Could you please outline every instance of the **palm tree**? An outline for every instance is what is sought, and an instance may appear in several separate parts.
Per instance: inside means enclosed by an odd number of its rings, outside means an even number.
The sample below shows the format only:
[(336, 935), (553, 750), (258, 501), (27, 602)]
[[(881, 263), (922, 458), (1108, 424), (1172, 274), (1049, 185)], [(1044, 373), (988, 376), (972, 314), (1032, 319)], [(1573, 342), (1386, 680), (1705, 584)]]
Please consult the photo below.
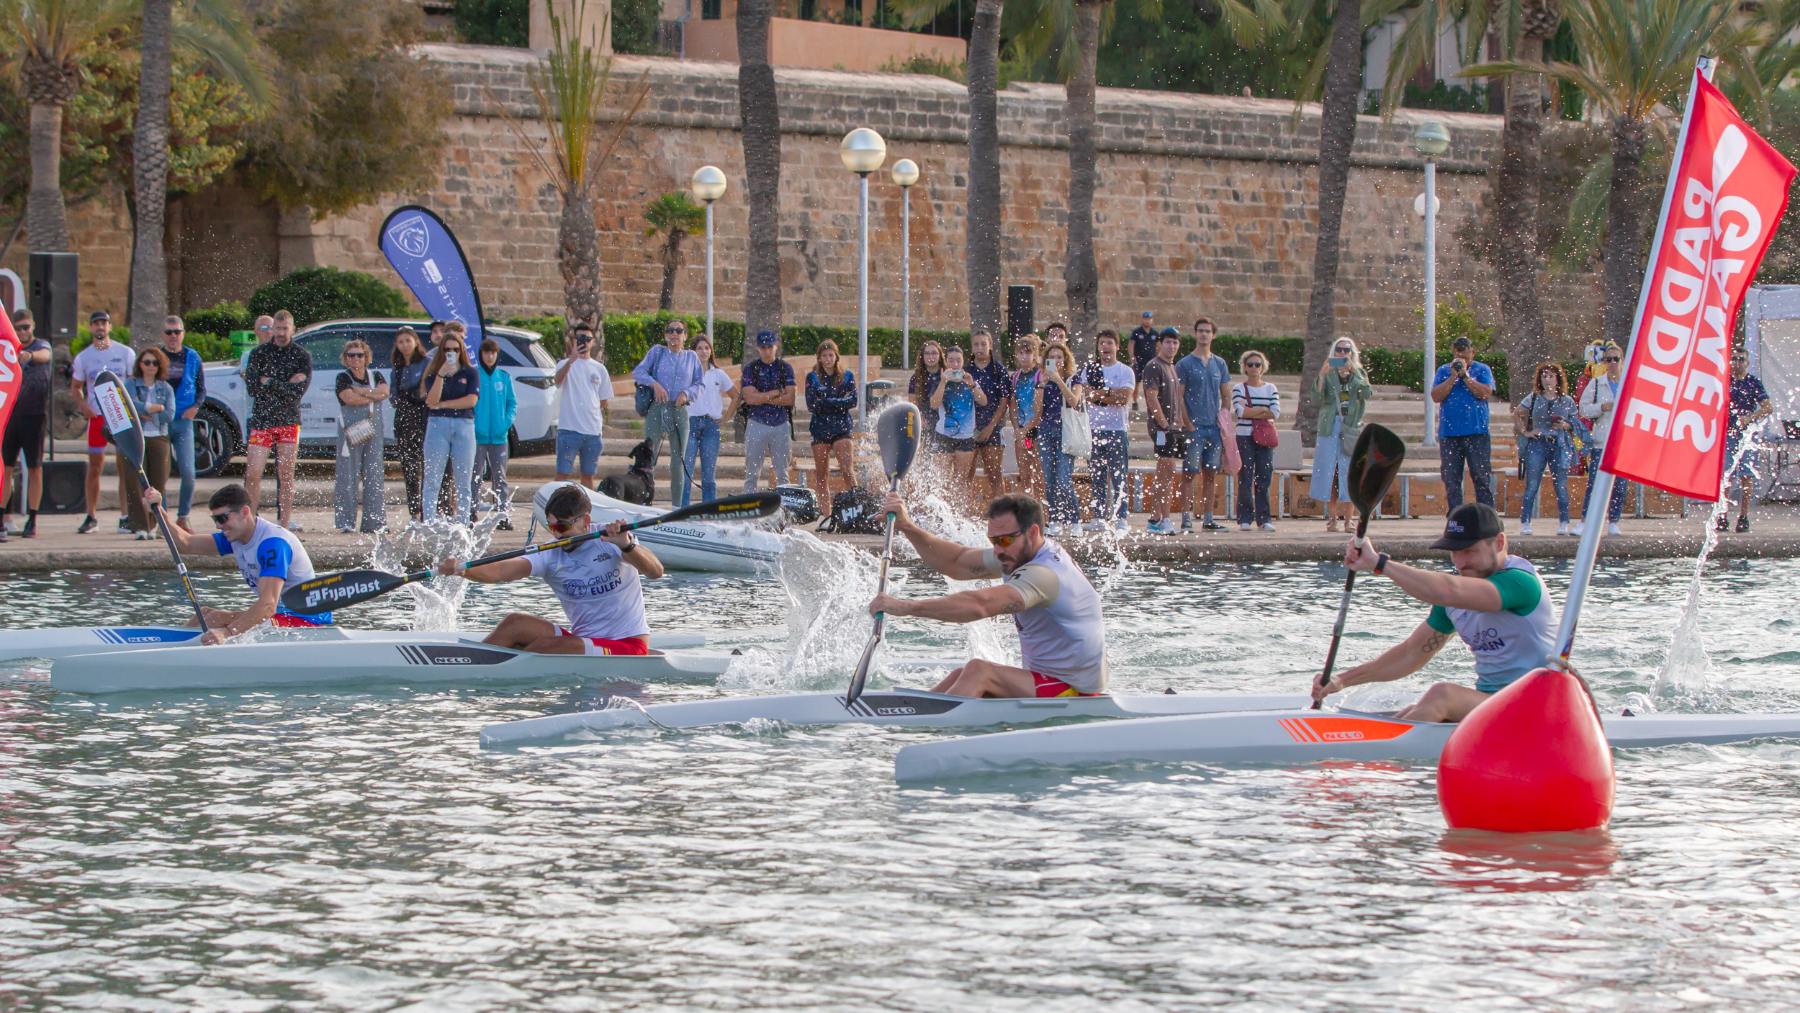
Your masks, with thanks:
[(1000, 259), (1001, 227), (1000, 148), (997, 111), (999, 52), (1003, 0), (977, 0), (967, 57), (969, 164), (966, 216), (965, 262), (970, 329), (998, 332), (1000, 324)]
[(659, 255), (664, 270), (659, 299), (659, 310), (668, 311), (672, 309), (676, 273), (685, 261), (680, 248), (686, 236), (705, 229), (706, 214), (704, 208), (693, 203), (686, 191), (677, 191), (664, 194), (652, 201), (645, 211), (645, 217), (650, 226), (644, 235), (651, 236), (661, 233), (665, 236)]
[(738, 80), (741, 143), (743, 147), (749, 208), (749, 254), (746, 275), (744, 348), (742, 361), (749, 362), (754, 356), (753, 338), (762, 330), (780, 331), (782, 312), (779, 250), (781, 133), (778, 96), (773, 69), (769, 62), (770, 0), (740, 0), (735, 20), (740, 64)]
[(1064, 277), (1070, 329), (1074, 349), (1086, 350), (1099, 330), (1098, 275), (1094, 246), (1093, 197), (1097, 183), (1097, 162), (1094, 138), (1096, 122), (1097, 59), (1102, 17), (1109, 0), (1074, 0), (1074, 19), (1072, 45), (1075, 66), (1066, 86), (1066, 101), (1070, 172)]

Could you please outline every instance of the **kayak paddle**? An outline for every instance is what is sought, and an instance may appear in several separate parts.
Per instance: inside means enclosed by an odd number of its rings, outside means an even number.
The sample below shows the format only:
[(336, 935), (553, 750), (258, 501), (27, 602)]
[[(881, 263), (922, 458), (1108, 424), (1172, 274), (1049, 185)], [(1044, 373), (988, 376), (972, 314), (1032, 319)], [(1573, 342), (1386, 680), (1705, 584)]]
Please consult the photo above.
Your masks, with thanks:
[[(282, 603), (289, 610), (302, 615), (321, 613), (361, 603), (412, 583), (428, 579), (436, 573), (434, 568), (427, 568), (404, 574), (394, 574), (377, 570), (353, 570), (323, 576), (299, 583), (283, 593)], [(634, 521), (626, 526), (625, 531), (635, 531), (663, 524), (688, 520), (731, 521), (751, 520), (771, 515), (781, 508), (779, 495), (771, 491), (745, 494), (690, 505), (663, 514)], [(463, 564), (466, 569), (553, 549), (562, 549), (602, 537), (605, 531), (598, 528), (582, 534), (569, 536), (479, 558)]]
[[(104, 369), (96, 377), (94, 383), (95, 400), (99, 404), (105, 425), (115, 445), (136, 471), (140, 492), (150, 490), (151, 484), (143, 466), (145, 439), (134, 402), (114, 373)], [(159, 503), (152, 509), (160, 532), (173, 558), (178, 576), (203, 635), (208, 630), (202, 607), (192, 586), (190, 574), (169, 530), (169, 525), (163, 505)], [(174, 411), (171, 404), (165, 410)]]
[[(891, 491), (897, 491), (901, 480), (910, 468), (916, 454), (922, 422), (919, 410), (912, 403), (900, 402), (884, 410), (877, 420), (876, 428), (884, 472), (889, 478)], [(850, 682), (845, 701), (847, 705), (854, 705), (864, 690), (874, 653), (882, 639), (885, 625), (885, 612), (874, 615), (873, 631)], [(878, 582), (877, 595), (885, 594), (894, 533), (897, 517), (891, 511), (887, 516)]]
[[(1405, 457), (1405, 445), (1397, 435), (1381, 425), (1372, 423), (1365, 426), (1354, 448), (1349, 468), (1350, 497), (1359, 514), (1355, 540), (1359, 551), (1371, 519), (1396, 478)], [(1346, 621), (1356, 570), (1350, 569), (1347, 574), (1334, 628), (1319, 684), (1323, 686), (1329, 683)], [(1314, 700), (1313, 709), (1319, 709), (1322, 701)]]

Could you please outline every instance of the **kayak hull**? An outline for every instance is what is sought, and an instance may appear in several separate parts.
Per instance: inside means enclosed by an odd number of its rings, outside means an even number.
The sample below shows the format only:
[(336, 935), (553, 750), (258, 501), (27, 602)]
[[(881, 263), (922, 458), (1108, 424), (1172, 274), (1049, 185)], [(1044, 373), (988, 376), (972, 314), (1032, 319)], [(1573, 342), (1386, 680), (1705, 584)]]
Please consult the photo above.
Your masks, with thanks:
[[(180, 626), (118, 626), (110, 627), (75, 627), (0, 631), (0, 662), (30, 658), (55, 659), (75, 654), (147, 650), (183, 646), (197, 646), (198, 629)], [(366, 643), (453, 642), (464, 639), (479, 640), (485, 633), (462, 631), (433, 632), (357, 630), (332, 626), (309, 629), (265, 630), (265, 637), (278, 637), (281, 642), (346, 641)], [(658, 649), (684, 649), (704, 646), (705, 636), (698, 633), (654, 633), (651, 638)]]
[[(783, 546), (779, 534), (741, 523), (672, 522), (636, 531), (635, 538), (646, 544), (666, 568), (707, 572), (769, 575), (776, 571)], [(592, 505), (591, 519), (596, 527), (615, 520), (634, 521), (662, 515), (662, 509), (624, 502), (590, 489), (586, 491)], [(570, 482), (548, 482), (538, 488), (533, 497), (535, 517), (542, 524), (545, 504), (555, 491)]]
[[(1296, 765), (1322, 761), (1435, 761), (1454, 730), (1454, 724), (1403, 721), (1384, 715), (1328, 709), (1324, 710), (1287, 710), (1140, 719), (1122, 723), (1028, 730), (905, 746), (896, 756), (895, 777), (902, 783), (932, 782), (1040, 769), (1069, 769), (1122, 765), (1183, 763)], [(1800, 738), (1800, 713), (1786, 714), (1657, 715), (1612, 717), (1603, 721), (1607, 737), (1615, 748), (1634, 748), (1679, 744), (1721, 744), (1767, 738)]]
[(1307, 698), (1297, 694), (1265, 695), (1236, 694), (1198, 695), (1155, 694), (1037, 699), (976, 699), (920, 690), (866, 691), (853, 706), (846, 703), (842, 693), (806, 693), (672, 703), (640, 708), (632, 705), (491, 724), (481, 730), (481, 745), (489, 749), (595, 741), (614, 731), (644, 727), (690, 728), (772, 721), (794, 726), (861, 724), (904, 728), (947, 729), (1032, 724), (1047, 722), (1203, 713), (1233, 709), (1253, 709), (1298, 705)]

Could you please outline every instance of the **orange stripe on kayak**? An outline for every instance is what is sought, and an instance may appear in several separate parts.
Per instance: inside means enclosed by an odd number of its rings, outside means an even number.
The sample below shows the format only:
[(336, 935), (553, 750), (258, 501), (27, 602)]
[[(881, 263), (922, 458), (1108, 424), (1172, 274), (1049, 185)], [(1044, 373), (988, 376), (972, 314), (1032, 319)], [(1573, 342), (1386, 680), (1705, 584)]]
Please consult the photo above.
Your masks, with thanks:
[(1370, 718), (1339, 716), (1319, 716), (1287, 720), (1304, 726), (1309, 736), (1308, 741), (1328, 743), (1362, 741), (1385, 741), (1398, 738), (1408, 733), (1414, 727), (1411, 723)]

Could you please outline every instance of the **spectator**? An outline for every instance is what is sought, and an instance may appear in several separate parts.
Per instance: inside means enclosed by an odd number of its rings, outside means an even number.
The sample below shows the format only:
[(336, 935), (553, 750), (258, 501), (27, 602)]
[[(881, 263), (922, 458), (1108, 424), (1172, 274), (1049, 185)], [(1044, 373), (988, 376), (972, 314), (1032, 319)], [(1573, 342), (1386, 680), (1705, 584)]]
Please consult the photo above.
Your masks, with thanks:
[(1039, 409), (1042, 403), (1038, 395), (1042, 378), (1039, 364), (1040, 339), (1034, 334), (1025, 334), (1014, 341), (1013, 351), (1016, 368), (1011, 377), (1014, 395), (1015, 458), (1018, 470), (1018, 490), (1039, 500), (1044, 501), (1042, 467), (1038, 447)]
[(806, 377), (805, 400), (811, 416), (809, 424), (815, 469), (813, 487), (827, 513), (832, 503), (829, 479), (830, 460), (836, 456), (843, 475), (846, 490), (856, 484), (852, 461), (852, 414), (857, 404), (855, 373), (843, 367), (836, 343), (828, 338), (820, 342), (816, 350), (816, 366)]
[[(99, 507), (100, 485), (107, 445), (110, 441), (93, 388), (94, 382), (102, 371), (110, 371), (123, 382), (132, 375), (135, 359), (133, 350), (129, 345), (112, 341), (110, 336), (111, 320), (107, 310), (96, 310), (90, 316), (91, 343), (73, 358), (71, 389), (87, 417), (87, 459), (84, 490), (86, 515), (76, 532), (83, 535), (97, 527), (96, 513)], [(132, 530), (125, 512), (128, 502), (130, 484), (125, 481), (129, 469), (115, 447), (115, 470), (118, 477), (120, 516), (118, 526), (119, 533), (130, 534)]]
[(277, 525), (297, 534), (304, 529), (291, 518), (295, 466), (301, 421), (300, 406), (311, 380), (312, 366), (308, 353), (292, 343), (294, 319), (286, 309), (274, 313), (270, 341), (252, 350), (243, 377), (251, 397), (250, 433), (246, 461), (246, 488), (254, 512), (260, 508), (260, 482), (271, 452), (275, 454), (277, 479)]
[(1239, 365), (1245, 379), (1232, 387), (1232, 409), (1237, 421), (1235, 435), (1243, 465), (1238, 477), (1237, 496), (1237, 518), (1239, 531), (1250, 531), (1253, 523), (1265, 531), (1273, 531), (1269, 492), (1273, 474), (1273, 446), (1262, 445), (1255, 439), (1255, 423), (1260, 420), (1268, 422), (1270, 429), (1281, 416), (1279, 391), (1274, 384), (1265, 382), (1264, 373), (1268, 360), (1259, 350), (1249, 350), (1240, 355)]
[[(1622, 351), (1617, 344), (1607, 342), (1602, 351), (1603, 374), (1588, 381), (1579, 399), (1579, 415), (1589, 421), (1590, 432), (1586, 440), (1586, 451), (1588, 480), (1584, 498), (1582, 519), (1574, 527), (1574, 533), (1581, 534), (1582, 528), (1591, 518), (1590, 507), (1594, 485), (1619, 396)], [(1630, 483), (1616, 476), (1607, 506), (1608, 534), (1620, 534), (1619, 522)]]
[(664, 345), (652, 346), (633, 372), (633, 380), (652, 389), (653, 402), (645, 418), (645, 437), (654, 455), (666, 434), (669, 450), (670, 495), (672, 502), (687, 484), (685, 443), (688, 437), (689, 419), (687, 407), (697, 394), (702, 372), (700, 361), (693, 351), (685, 349), (687, 334), (686, 323), (672, 319), (664, 327)]
[(943, 452), (937, 432), (938, 412), (932, 405), (932, 400), (943, 378), (944, 355), (941, 343), (927, 339), (921, 346), (908, 387), (909, 398), (921, 411), (923, 427), (926, 433), (922, 449), (931, 454)]
[(1350, 484), (1351, 458), (1373, 390), (1360, 359), (1360, 351), (1352, 338), (1338, 337), (1315, 379), (1314, 396), (1319, 408), (1316, 423), (1316, 438), (1310, 495), (1325, 505), (1326, 531), (1351, 530)]
[(700, 484), (702, 502), (717, 499), (716, 466), (721, 439), (721, 421), (731, 414), (730, 405), (737, 388), (727, 373), (715, 364), (713, 340), (703, 332), (696, 336), (694, 352), (704, 366), (698, 394), (688, 406), (689, 432), (684, 470), (691, 480), (680, 489), (678, 506), (690, 506), (693, 480), (697, 477)]
[(1185, 459), (1187, 436), (1192, 427), (1185, 410), (1185, 400), (1175, 362), (1181, 339), (1175, 328), (1165, 328), (1157, 341), (1157, 356), (1147, 362), (1142, 379), (1150, 437), (1155, 457), (1155, 469), (1147, 495), (1150, 515), (1147, 530), (1155, 534), (1175, 535), (1178, 531), (1169, 514), (1179, 503), (1177, 462)]
[(966, 488), (961, 480), (972, 473), (974, 456), (975, 412), (986, 399), (985, 393), (966, 369), (962, 349), (953, 346), (945, 350), (945, 368), (942, 381), (933, 395), (931, 404), (938, 414), (937, 432), (942, 446), (951, 458), (951, 473), (958, 481), (952, 485), (959, 494)]
[[(975, 505), (986, 504), (1003, 493), (1003, 471), (1004, 449), (1001, 431), (1007, 420), (1008, 408), (1014, 393), (1010, 375), (994, 354), (992, 334), (984, 329), (972, 332), (969, 361), (966, 371), (983, 393), (985, 398), (977, 401), (974, 415), (975, 431), (972, 442), (973, 455), (965, 481)], [(975, 485), (975, 470), (979, 465), (986, 482), (985, 488)]]
[(1146, 310), (1141, 313), (1140, 323), (1129, 335), (1130, 364), (1138, 381), (1134, 388), (1132, 399), (1132, 411), (1143, 411), (1143, 374), (1150, 360), (1155, 357), (1159, 334), (1154, 325), (1154, 311)]
[(1474, 485), (1477, 502), (1492, 507), (1494, 503), (1488, 402), (1494, 392), (1494, 377), (1490, 367), (1476, 361), (1472, 341), (1465, 336), (1454, 340), (1452, 361), (1437, 369), (1430, 395), (1439, 405), (1438, 433), (1441, 475), (1445, 488), (1447, 510), (1453, 510), (1463, 502), (1463, 474), (1465, 466)]
[[(50, 407), (52, 350), (48, 342), (34, 335), (34, 321), (28, 309), (21, 308), (13, 313), (13, 323), (20, 346), (21, 384), (0, 445), (0, 469), (9, 468), (23, 453), (25, 464), (26, 493), (21, 499), (26, 508), (26, 518), (21, 537), (36, 538), (36, 520), (42, 497), (43, 481), (42, 461)], [(0, 542), (6, 541), (8, 516), (0, 502)]]
[(1087, 402), (1093, 445), (1089, 461), (1091, 481), (1092, 517), (1088, 525), (1089, 530), (1103, 530), (1109, 523), (1122, 531), (1128, 529), (1127, 516), (1129, 504), (1126, 488), (1129, 455), (1126, 407), (1132, 399), (1136, 385), (1136, 372), (1118, 359), (1119, 343), (1117, 333), (1109, 329), (1100, 331), (1096, 340), (1098, 359), (1087, 364), (1080, 381), (1088, 388)]
[(1176, 364), (1190, 429), (1182, 466), (1184, 485), (1183, 498), (1189, 509), (1184, 509), (1180, 531), (1192, 531), (1194, 498), (1198, 498), (1203, 530), (1216, 531), (1221, 529), (1214, 516), (1214, 495), (1227, 435), (1221, 427), (1220, 414), (1230, 408), (1231, 368), (1225, 359), (1211, 352), (1216, 329), (1211, 319), (1200, 317), (1194, 323), (1195, 347)]
[(1079, 525), (1079, 510), (1073, 483), (1073, 456), (1062, 452), (1062, 414), (1065, 407), (1080, 411), (1085, 407), (1086, 387), (1073, 379), (1073, 355), (1066, 341), (1057, 338), (1046, 345), (1038, 389), (1038, 451), (1041, 459), (1051, 525), (1048, 533), (1054, 537)]
[(1573, 457), (1572, 431), (1577, 424), (1578, 410), (1574, 400), (1567, 395), (1565, 376), (1561, 366), (1545, 360), (1534, 366), (1532, 390), (1514, 410), (1515, 424), (1519, 433), (1525, 486), (1521, 508), (1519, 535), (1531, 536), (1539, 491), (1545, 466), (1551, 471), (1558, 505), (1559, 535), (1570, 534), (1568, 479)]
[(612, 398), (613, 384), (609, 373), (598, 357), (593, 327), (579, 322), (571, 332), (570, 344), (554, 377), (559, 391), (555, 478), (559, 481), (570, 481), (578, 474), (580, 484), (590, 489), (594, 487), (598, 464), (603, 447), (602, 435), (606, 421), (606, 403)]
[(476, 407), (476, 452), (471, 490), (478, 492), (484, 479), (492, 484), (501, 518), (496, 525), (498, 530), (510, 531), (510, 490), (506, 474), (509, 457), (511, 429), (517, 413), (517, 400), (512, 377), (499, 366), (499, 345), (492, 337), (483, 339), (478, 354), (478, 399)]
[(746, 468), (744, 492), (757, 491), (762, 464), (766, 458), (773, 464), (776, 485), (780, 485), (787, 475), (791, 440), (791, 420), (796, 386), (793, 369), (779, 354), (777, 334), (770, 330), (762, 330), (756, 336), (758, 359), (744, 366), (740, 395), (742, 402), (748, 406), (745, 442)]
[[(1733, 351), (1731, 360), (1732, 376), (1729, 392), (1728, 428), (1725, 452), (1727, 475), (1737, 481), (1739, 510), (1735, 531), (1747, 533), (1750, 529), (1749, 515), (1755, 476), (1755, 427), (1774, 412), (1769, 394), (1760, 379), (1750, 374), (1748, 351), (1740, 346)], [(1729, 511), (1726, 505), (1717, 518), (1717, 530), (1724, 532)]]
[[(175, 413), (176, 393), (167, 380), (168, 358), (160, 348), (152, 346), (139, 353), (133, 370), (124, 383), (125, 389), (131, 396), (137, 412), (144, 443), (142, 467), (151, 488), (161, 495), (168, 479), (170, 459), (169, 423)], [(139, 541), (154, 538), (155, 520), (146, 505), (134, 473), (126, 483), (128, 511), (133, 537)]]
[(438, 497), (447, 461), (453, 474), (455, 498), (450, 507), (453, 519), (468, 517), (473, 505), (473, 468), (475, 452), (474, 410), (479, 400), (479, 379), (468, 357), (464, 325), (459, 321), (449, 321), (427, 367), (425, 397), (428, 413), (425, 446), (425, 476), (424, 507), (427, 521), (434, 520), (441, 510)]
[(256, 347), (269, 342), (272, 338), (273, 326), (273, 317), (269, 315), (260, 315), (253, 321), (253, 331), (256, 339), (255, 344), (243, 351), (240, 356), (239, 368), (241, 373), (247, 369), (250, 354)]
[(340, 353), (340, 361), (345, 368), (335, 379), (335, 396), (339, 402), (338, 445), (333, 503), (335, 530), (347, 534), (356, 528), (359, 502), (361, 507), (361, 531), (369, 534), (386, 528), (384, 499), (384, 436), (380, 406), (393, 391), (380, 373), (372, 368), (371, 349), (360, 337), (348, 341)]
[(415, 330), (403, 325), (396, 333), (391, 360), (391, 386), (395, 437), (405, 486), (408, 515), (414, 520), (423, 520), (423, 459), (427, 412), (423, 394), (428, 359)]
[(206, 398), (204, 368), (199, 352), (185, 347), (185, 324), (180, 316), (165, 316), (163, 327), (163, 350), (168, 360), (167, 380), (175, 392), (175, 410), (169, 421), (168, 433), (173, 462), (180, 479), (176, 524), (190, 531), (189, 520), (196, 482), (193, 434), (193, 421)]

